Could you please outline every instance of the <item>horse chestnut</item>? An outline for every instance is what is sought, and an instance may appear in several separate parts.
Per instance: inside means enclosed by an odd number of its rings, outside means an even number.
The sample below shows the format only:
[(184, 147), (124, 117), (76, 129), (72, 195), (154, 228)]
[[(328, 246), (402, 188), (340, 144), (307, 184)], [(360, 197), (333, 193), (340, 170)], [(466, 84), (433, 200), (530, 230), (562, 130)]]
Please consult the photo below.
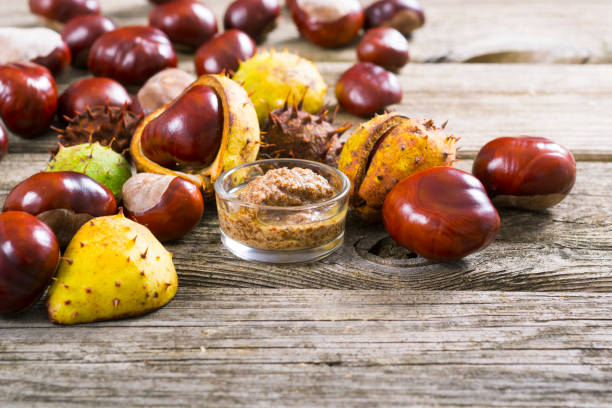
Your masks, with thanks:
[(277, 26), (280, 13), (280, 6), (278, 0), (235, 0), (227, 7), (224, 17), (224, 26), (226, 30), (233, 29), (237, 29), (243, 31), (258, 43), (264, 41), (267, 34)]
[(61, 73), (69, 66), (71, 59), (71, 53), (68, 47), (59, 34), (50, 29), (41, 27), (33, 28), (22, 28), (8, 27), (6, 28), (0, 28), (0, 42), (3, 46), (0, 50), (0, 64), (5, 64), (11, 62), (30, 61), (46, 67), (54, 75)]
[(133, 106), (147, 115), (162, 107), (174, 99), (184, 91), (190, 84), (196, 80), (195, 76), (177, 68), (168, 68), (159, 72), (150, 78), (138, 92), (134, 101)]
[(57, 91), (56, 84), (48, 69), (37, 64), (26, 62), (19, 62), (0, 65), (0, 114), (8, 129), (20, 136), (27, 138), (38, 136), (46, 131), (54, 118), (57, 106)]
[(98, 37), (107, 32), (114, 31), (117, 27), (115, 23), (107, 17), (95, 14), (79, 16), (72, 19), (65, 24), (61, 32), (61, 36), (67, 44), (72, 54), (72, 65), (77, 68), (86, 69), (90, 48)]
[(357, 54), (360, 61), (371, 62), (384, 68), (392, 71), (401, 69), (409, 60), (409, 44), (405, 37), (394, 28), (386, 27), (381, 27), (368, 30), (365, 35), (361, 39), (357, 48)]
[(23, 211), (35, 216), (47, 224), (55, 233), (61, 246), (65, 246), (80, 227), (91, 218), (96, 217), (115, 214), (117, 210), (117, 204), (114, 196), (108, 188), (86, 175), (81, 173), (69, 171), (61, 171), (57, 172), (44, 172), (38, 173), (26, 179), (13, 188), (5, 200), (3, 211)]
[(100, 14), (100, 8), (98, 0), (29, 0), (29, 5), (31, 12), (51, 20), (55, 20), (63, 23), (66, 22), (72, 18), (80, 15), (95, 14)]
[(356, 37), (364, 22), (364, 12), (359, 0), (344, 0), (340, 2), (331, 2), (328, 0), (295, 0), (290, 8), (294, 22), (302, 35), (309, 41), (317, 45), (328, 48), (338, 47), (346, 44), (350, 42)]
[(523, 137), (503, 137), (495, 139), (483, 146), (479, 152), (473, 164), (473, 173), (484, 185), (490, 197), (496, 205), (514, 207), (532, 210), (541, 210), (554, 206), (566, 197), (573, 187), (576, 176), (576, 165), (573, 155), (564, 147), (546, 138), (525, 136)]
[(168, 67), (177, 67), (177, 57), (168, 37), (159, 29), (146, 26), (127, 26), (103, 34), (95, 41), (91, 48), (88, 59), (88, 65), (91, 72), (96, 76), (109, 77), (127, 85), (138, 85), (143, 83), (154, 74)]
[(8, 150), (8, 136), (6, 131), (3, 126), (0, 125), (0, 160), (7, 154)]
[(119, 83), (109, 78), (97, 77), (88, 77), (80, 80), (74, 83), (65, 90), (59, 97), (57, 113), (59, 117), (72, 118), (80, 113), (85, 112), (87, 106), (91, 108), (98, 106), (106, 105), (107, 100), (110, 106), (116, 106), (120, 107), (131, 104), (131, 97), (123, 86)]
[(367, 7), (365, 11), (365, 20), (364, 27), (367, 29), (384, 26), (393, 27), (403, 34), (407, 35), (424, 24), (425, 20), (425, 15), (423, 10), (417, 0), (379, 0)]
[(196, 185), (177, 176), (148, 173), (139, 173), (130, 178), (122, 187), (122, 194), (125, 213), (127, 217), (145, 226), (162, 242), (174, 240), (182, 237), (194, 228), (200, 220), (204, 207), (204, 203), (201, 193)]
[(414, 174), (400, 181), (388, 194), (383, 205), (383, 220), (385, 228), (393, 239), (403, 246), (431, 260), (454, 260), (462, 258), (489, 245), (499, 231), (500, 225), (500, 217), (479, 180), (467, 172), (451, 167), (434, 167)]
[(218, 74), (224, 71), (229, 72), (234, 72), (238, 69), (240, 62), (252, 57), (256, 53), (257, 48), (254, 42), (248, 35), (241, 31), (236, 29), (232, 29), (218, 35), (211, 40), (205, 43), (197, 50), (195, 58), (195, 70), (198, 75), (211, 74)]
[(354, 65), (341, 76), (337, 83), (335, 91), (338, 101), (342, 108), (351, 113), (358, 116), (366, 117), (381, 111), (389, 105), (401, 102), (402, 97), (402, 93), (399, 81), (396, 75), (375, 64), (368, 62), (360, 62)]
[(190, 47), (195, 48), (206, 42), (216, 34), (218, 29), (215, 16), (209, 8), (200, 2), (195, 0), (176, 0), (171, 2), (157, 6), (151, 12), (149, 16), (149, 24), (161, 30), (169, 37), (172, 42)]
[(44, 223), (28, 213), (15, 211), (0, 214), (0, 314), (18, 313), (29, 309), (41, 296), (55, 272), (59, 260), (60, 252), (57, 240), (50, 228)]

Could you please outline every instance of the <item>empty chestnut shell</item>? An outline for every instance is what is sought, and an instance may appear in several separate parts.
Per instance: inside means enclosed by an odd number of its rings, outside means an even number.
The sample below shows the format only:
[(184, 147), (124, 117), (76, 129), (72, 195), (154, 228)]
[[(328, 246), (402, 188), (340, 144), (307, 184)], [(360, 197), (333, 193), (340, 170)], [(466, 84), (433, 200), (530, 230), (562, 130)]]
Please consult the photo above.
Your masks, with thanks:
[(363, 117), (367, 117), (375, 113), (380, 112), (389, 105), (401, 102), (402, 98), (402, 93), (400, 84), (396, 75), (375, 64), (368, 62), (360, 62), (354, 65), (341, 76), (337, 83), (335, 91), (337, 99), (343, 109), (355, 115)]
[(398, 70), (404, 66), (409, 60), (409, 44), (405, 37), (397, 30), (389, 27), (381, 27), (368, 30), (359, 43), (357, 50), (358, 60), (366, 62), (371, 62), (384, 68), (390, 70)]
[(110, 106), (116, 106), (120, 107), (131, 104), (131, 97), (123, 86), (119, 83), (109, 78), (97, 77), (91, 77), (82, 79), (74, 83), (61, 94), (58, 101), (58, 107), (57, 112), (59, 117), (63, 117), (72, 118), (79, 113), (85, 112), (86, 107), (94, 108), (93, 107), (105, 105), (107, 101)]
[(364, 22), (364, 12), (359, 0), (346, 0), (335, 2), (331, 2), (328, 0), (295, 0), (291, 8), (292, 17), (300, 33), (309, 41), (322, 47), (331, 48), (338, 47), (349, 43), (356, 37)]
[(198, 75), (211, 74), (218, 74), (224, 71), (229, 72), (234, 72), (238, 69), (240, 62), (252, 57), (256, 53), (257, 48), (254, 42), (248, 35), (241, 31), (236, 29), (232, 29), (218, 35), (198, 48), (195, 58), (195, 70)]
[(72, 18), (80, 15), (95, 14), (100, 14), (100, 8), (98, 0), (29, 0), (29, 5), (31, 12), (51, 20), (55, 20), (63, 23), (66, 22)]
[(72, 54), (72, 65), (77, 68), (86, 69), (90, 48), (98, 37), (107, 32), (114, 31), (117, 27), (115, 23), (107, 17), (95, 14), (78, 16), (68, 21), (64, 26), (61, 32), (61, 36), (67, 44)]
[(7, 28), (0, 28), (0, 44), (2, 44), (2, 48), (0, 48), (0, 64), (4, 64), (12, 62), (17, 62), (30, 61), (46, 67), (54, 75), (60, 74), (69, 66), (71, 59), (71, 53), (67, 45), (58, 33), (50, 29), (42, 27), (31, 28), (27, 28), (5, 27)]
[(402, 34), (407, 35), (424, 24), (425, 20), (425, 15), (423, 10), (417, 0), (378, 0), (365, 9), (365, 19), (364, 28), (368, 29), (376, 27), (386, 26), (395, 28)]
[(7, 154), (8, 150), (8, 136), (6, 131), (3, 126), (0, 125), (0, 160)]
[(130, 178), (122, 187), (123, 204), (126, 216), (135, 221), (145, 226), (162, 242), (171, 241), (182, 237), (194, 228), (200, 220), (204, 209), (204, 202), (198, 187), (192, 183), (176, 176), (147, 173), (139, 173)]
[(576, 173), (576, 165), (573, 155), (564, 147), (546, 138), (522, 136), (524, 137), (503, 137), (495, 139), (486, 144), (479, 152), (473, 164), (473, 174), (482, 182), (495, 205), (505, 207), (513, 207), (534, 210), (541, 210), (554, 206), (567, 196), (575, 183)]
[(226, 30), (233, 29), (237, 29), (243, 31), (258, 43), (262, 42), (270, 31), (276, 28), (280, 14), (280, 6), (278, 0), (236, 0), (231, 3), (226, 10), (224, 17), (224, 26)]
[(387, 196), (383, 205), (383, 220), (385, 228), (393, 239), (401, 245), (428, 259), (445, 261), (460, 259), (489, 245), (499, 231), (500, 225), (500, 218), (480, 181), (467, 172), (451, 167), (434, 167), (414, 174), (397, 183)]
[(214, 36), (217, 32), (218, 28), (215, 16), (211, 10), (201, 2), (194, 0), (176, 0), (171, 2), (160, 5), (154, 8), (149, 15), (149, 24), (161, 30), (169, 37), (172, 42), (194, 48), (199, 46)]
[(26, 179), (13, 188), (5, 200), (3, 211), (22, 211), (33, 215), (45, 222), (54, 232), (61, 246), (67, 245), (80, 226), (90, 219), (96, 217), (115, 214), (117, 210), (116, 199), (109, 189), (83, 173), (68, 171), (60, 172), (44, 172), (38, 173)]
[(47, 225), (33, 216), (24, 212), (12, 211), (0, 214), (0, 314), (12, 314), (22, 312), (28, 309), (40, 298), (55, 272), (59, 260), (60, 252), (56, 237)]
[(177, 67), (177, 57), (168, 37), (159, 29), (146, 26), (127, 26), (103, 34), (92, 45), (88, 59), (88, 65), (91, 72), (96, 76), (108, 77), (116, 80), (125, 85), (139, 85), (143, 83), (154, 74), (168, 67)]
[(133, 105), (137, 105), (137, 109), (147, 115), (160, 108), (170, 102), (183, 92), (190, 84), (196, 80), (195, 76), (180, 69), (176, 68), (167, 68), (151, 77), (141, 88), (138, 92), (134, 101)]
[(30, 138), (38, 136), (46, 131), (54, 118), (57, 106), (57, 91), (56, 84), (48, 69), (37, 64), (26, 62), (4, 64), (0, 66), (0, 115), (9, 130), (24, 138)]

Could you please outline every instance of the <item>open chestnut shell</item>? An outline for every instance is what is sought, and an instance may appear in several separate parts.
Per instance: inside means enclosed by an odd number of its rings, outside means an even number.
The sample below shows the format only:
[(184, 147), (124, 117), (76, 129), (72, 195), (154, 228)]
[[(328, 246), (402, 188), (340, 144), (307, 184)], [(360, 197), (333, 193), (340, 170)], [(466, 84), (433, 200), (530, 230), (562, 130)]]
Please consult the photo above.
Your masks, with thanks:
[(472, 172), (484, 185), (494, 204), (501, 207), (513, 207), (531, 210), (541, 210), (554, 206), (565, 198), (571, 190), (575, 182), (576, 176), (576, 163), (572, 154), (564, 147), (546, 138), (523, 136), (521, 137), (503, 137), (492, 140), (482, 147), (474, 161)]
[(115, 30), (117, 27), (115, 23), (107, 17), (96, 14), (90, 14), (88, 15), (78, 16), (68, 21), (62, 28), (61, 35), (71, 51), (72, 57), (72, 65), (77, 68), (86, 69), (89, 54), (92, 44), (103, 34)]
[(177, 57), (168, 37), (159, 29), (147, 26), (126, 26), (103, 34), (95, 41), (91, 48), (88, 59), (88, 65), (90, 70), (94, 75), (112, 78), (125, 85), (140, 85), (156, 73), (166, 68), (177, 66)]
[(335, 2), (327, 0), (296, 0), (291, 3), (290, 8), (293, 19), (299, 31), (309, 41), (324, 48), (333, 48), (348, 44), (356, 37), (364, 22), (364, 12), (359, 0), (344, 0)]
[(383, 222), (391, 237), (401, 245), (431, 260), (454, 260), (462, 258), (489, 245), (499, 231), (500, 225), (500, 217), (479, 180), (467, 172), (451, 167), (433, 167), (416, 173), (399, 182), (388, 194), (383, 204)]
[(67, 245), (75, 233), (85, 222), (94, 217), (110, 215), (117, 213), (117, 204), (114, 196), (108, 188), (83, 173), (68, 171), (44, 172), (35, 174), (21, 182), (10, 191), (5, 201), (3, 211), (23, 211), (35, 216), (47, 224), (55, 233), (61, 246)]
[(159, 5), (153, 9), (149, 15), (149, 24), (154, 27), (158, 28), (166, 34), (172, 42), (193, 48), (196, 48), (210, 39), (216, 34), (218, 30), (216, 18), (212, 11), (204, 4), (195, 0), (176, 0), (171, 2)]
[(119, 83), (109, 78), (97, 77), (90, 77), (79, 80), (68, 87), (59, 97), (57, 113), (60, 118), (66, 117), (72, 118), (78, 114), (86, 111), (86, 107), (93, 108), (97, 106), (103, 106), (108, 102), (108, 106), (114, 106), (121, 107), (125, 105), (130, 105), (132, 100), (126, 89)]
[(41, 65), (27, 62), (19, 62), (0, 65), (0, 114), (9, 130), (24, 138), (30, 138), (39, 136), (47, 130), (55, 115), (57, 107), (57, 89), (56, 84), (49, 70)]
[(55, 272), (59, 260), (60, 252), (56, 237), (47, 225), (30, 214), (18, 211), (11, 211), (0, 214), (0, 314), (11, 314), (23, 312), (28, 309), (40, 298)]
[(66, 22), (72, 18), (80, 15), (95, 14), (99, 14), (100, 12), (99, 0), (29, 0), (29, 6), (32, 13), (39, 15), (50, 20), (58, 21), (62, 23)]
[[(130, 151), (133, 161), (140, 172), (144, 172), (175, 175), (189, 181), (202, 188), (204, 197), (212, 197), (214, 193), (214, 182), (222, 172), (241, 164), (253, 161), (257, 158), (260, 141), (260, 130), (256, 112), (250, 99), (243, 87), (229, 78), (221, 75), (205, 75), (200, 77), (171, 102), (147, 116), (141, 123), (135, 132), (131, 142)], [(221, 136), (218, 150), (212, 163), (205, 166), (188, 168), (184, 167), (174, 170), (165, 167), (157, 163), (146, 155), (142, 145), (144, 129), (168, 109), (172, 109), (181, 103), (181, 98), (191, 94), (192, 90), (199, 87), (209, 87), (214, 91), (220, 104), (222, 119), (220, 125)], [(189, 115), (183, 117), (188, 120)]]

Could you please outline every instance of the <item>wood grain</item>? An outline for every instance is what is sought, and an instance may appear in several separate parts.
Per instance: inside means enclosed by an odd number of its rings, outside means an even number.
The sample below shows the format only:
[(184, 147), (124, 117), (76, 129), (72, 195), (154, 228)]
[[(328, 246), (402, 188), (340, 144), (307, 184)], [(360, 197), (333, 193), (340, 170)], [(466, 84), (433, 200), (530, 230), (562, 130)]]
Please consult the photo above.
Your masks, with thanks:
[[(214, 201), (207, 203), (204, 216), (198, 227), (184, 238), (166, 246), (173, 253), (178, 272), (185, 286), (365, 289), (391, 289), (395, 288), (465, 290), (612, 291), (612, 182), (612, 163), (579, 162), (576, 185), (568, 198), (549, 211), (540, 213), (505, 210), (501, 212), (502, 227), (499, 235), (491, 246), (458, 262), (446, 263), (433, 263), (411, 254), (394, 244), (380, 225), (369, 226), (349, 217), (346, 241), (341, 250), (325, 260), (315, 263), (288, 266), (262, 264), (239, 261), (221, 246)], [(47, 156), (39, 154), (10, 154), (0, 164), (0, 173), (5, 175), (0, 182), (0, 192), (3, 198), (16, 183), (45, 167)], [(470, 171), (471, 161), (462, 161), (458, 166)]]
[[(586, 0), (578, 2), (570, 0), (516, 0), (511, 2), (502, 0), (421, 0), (427, 16), (426, 25), (414, 34), (411, 43), (411, 59), (415, 62), (499, 62), (554, 63), (612, 63), (612, 28), (609, 23), (610, 5), (609, 0)], [(289, 14), (285, 10), (281, 23), (268, 39), (265, 46), (288, 47), (318, 61), (355, 61), (354, 44), (338, 50), (325, 50), (301, 40)], [(148, 15), (152, 7), (146, 0), (100, 0), (103, 13), (116, 20), (120, 25), (135, 24), (146, 24)], [(39, 24), (38, 18), (30, 14), (25, 0), (3, 2), (0, 9), (0, 26), (17, 25), (29, 26)], [(225, 9), (231, 0), (204, 1), (211, 7), (221, 22)], [(363, 0), (364, 5), (374, 0)]]
[(0, 319), (0, 405), (5, 406), (70, 406), (132, 406), (367, 407), (418, 406), (609, 407), (611, 402), (612, 295), (558, 293), (540, 294), (482, 292), (274, 290), (206, 289), (182, 287), (174, 301), (165, 308), (142, 318), (74, 327), (53, 328), (40, 306), (18, 319)]

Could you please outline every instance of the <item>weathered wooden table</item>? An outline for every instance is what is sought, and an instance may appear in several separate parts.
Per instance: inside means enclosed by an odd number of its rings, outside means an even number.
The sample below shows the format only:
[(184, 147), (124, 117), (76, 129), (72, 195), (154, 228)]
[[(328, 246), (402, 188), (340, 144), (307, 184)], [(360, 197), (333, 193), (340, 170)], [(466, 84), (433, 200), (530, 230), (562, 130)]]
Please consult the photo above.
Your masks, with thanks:
[[(351, 218), (344, 247), (325, 261), (291, 267), (240, 262), (221, 247), (214, 204), (209, 203), (198, 229), (171, 246), (180, 279), (179, 294), (166, 308), (137, 319), (60, 328), (49, 323), (42, 302), (24, 316), (0, 319), (0, 406), (140, 406), (288, 406), (329, 407), (352, 406), (543, 406), (612, 407), (612, 244), (612, 65), (611, 0), (516, 0), (423, 0), (429, 22), (412, 38), (412, 62), (401, 71), (404, 99), (396, 109), (409, 115), (431, 117), (440, 123), (449, 118), (449, 129), (462, 138), (462, 168), (469, 170), (475, 153), (486, 141), (501, 135), (529, 134), (550, 137), (571, 149), (579, 162), (577, 183), (568, 199), (545, 213), (502, 211), (502, 230), (492, 246), (457, 263), (431, 263), (393, 245), (381, 227), (366, 227)], [(269, 37), (268, 45), (295, 50), (317, 62), (331, 89), (327, 99), (334, 103), (333, 86), (341, 73), (355, 60), (354, 47), (329, 52), (303, 42), (286, 14), (279, 28)], [(0, 187), (3, 197), (19, 181), (44, 167), (55, 138), (51, 135), (30, 141), (11, 137), (9, 154), (0, 164)], [(146, 23), (150, 5), (144, 0), (101, 0), (103, 12), (121, 24)], [(27, 11), (27, 0), (4, 0), (0, 5), (0, 25), (34, 26), (39, 22)], [(72, 70), (58, 79), (60, 90), (87, 73)], [(206, 1), (221, 18), (228, 1)], [(181, 67), (193, 72), (192, 56), (183, 55)], [(341, 115), (355, 124), (358, 119)]]

